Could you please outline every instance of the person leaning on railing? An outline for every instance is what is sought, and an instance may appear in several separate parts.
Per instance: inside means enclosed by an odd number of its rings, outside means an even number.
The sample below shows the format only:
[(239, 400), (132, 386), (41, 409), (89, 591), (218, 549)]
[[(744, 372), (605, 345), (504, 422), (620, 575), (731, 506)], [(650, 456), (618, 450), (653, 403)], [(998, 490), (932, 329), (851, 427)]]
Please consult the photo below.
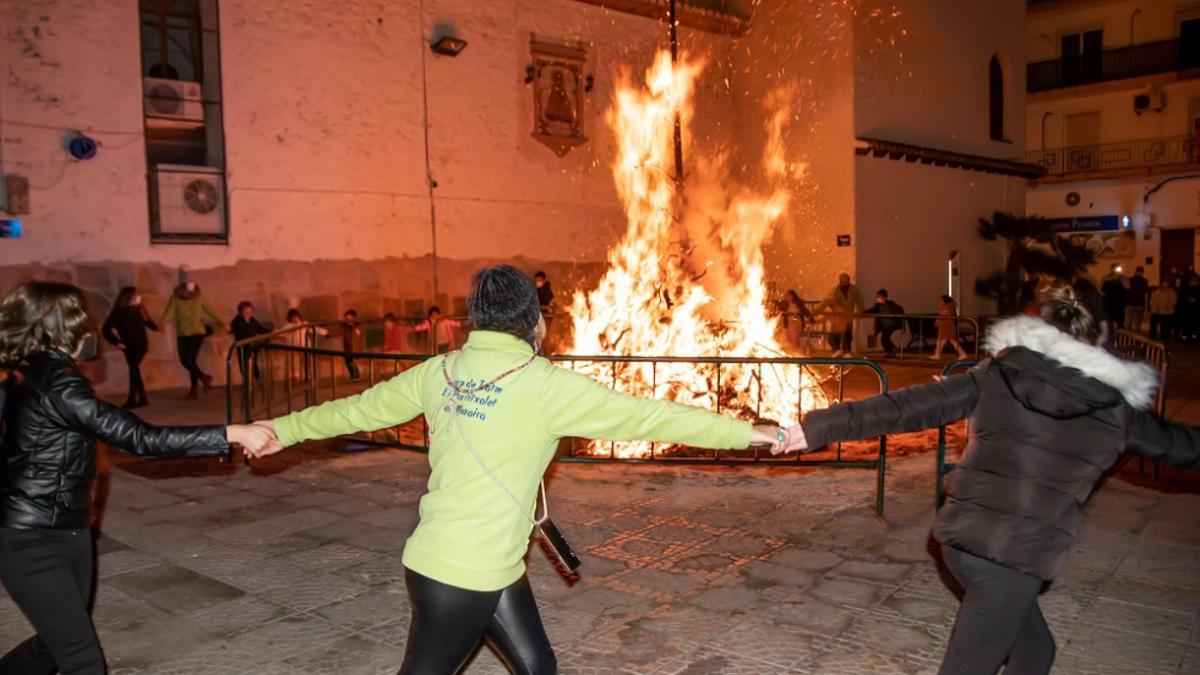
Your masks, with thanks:
[(1162, 421), (1152, 411), (1158, 387), (1156, 372), (1146, 365), (1122, 360), (1106, 351), (1107, 323), (1100, 294), (1088, 281), (1050, 290), (1042, 296), (1040, 317), (1017, 316), (993, 324), (985, 347), (996, 356), (964, 374), (809, 413), (799, 426), (788, 429), (788, 450), (814, 449), (836, 442), (928, 429), (969, 417), (970, 439), (962, 460), (947, 479), (947, 503), (937, 514), (932, 534), (941, 545), (942, 559), (966, 592), (939, 674), (994, 673), (1006, 662), (1005, 672), (1039, 675), (1050, 671), (1056, 646), (1036, 601), (1042, 587), (1057, 576), (1079, 532), (1085, 503), (1105, 473), (1125, 450), (1187, 468), (1200, 468), (1200, 430)]
[(280, 446), (397, 426), (424, 413), (429, 423), (431, 476), (420, 504), (420, 522), (404, 547), (403, 560), (413, 613), (402, 673), (456, 673), (485, 638), (518, 673), (555, 673), (556, 663), (525, 573), (523, 558), (529, 545), (539, 483), (562, 437), (620, 441), (643, 440), (708, 448), (746, 448), (752, 441), (779, 450), (785, 437), (777, 427), (753, 427), (747, 422), (672, 402), (630, 396), (613, 391), (586, 376), (559, 367), (537, 354), (544, 327), (536, 292), (529, 278), (509, 265), (481, 269), (474, 276), (468, 302), (471, 331), (463, 350), (433, 357), (362, 393), (264, 423), (277, 433)]

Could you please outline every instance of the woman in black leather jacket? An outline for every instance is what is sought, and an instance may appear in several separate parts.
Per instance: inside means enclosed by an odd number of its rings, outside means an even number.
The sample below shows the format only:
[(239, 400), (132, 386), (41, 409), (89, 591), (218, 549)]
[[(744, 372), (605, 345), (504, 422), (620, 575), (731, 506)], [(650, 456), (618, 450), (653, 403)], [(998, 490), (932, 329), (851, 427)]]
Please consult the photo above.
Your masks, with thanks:
[(970, 439), (962, 461), (947, 479), (947, 503), (937, 514), (931, 534), (940, 543), (943, 561), (965, 591), (940, 675), (993, 675), (1005, 663), (1005, 673), (1035, 675), (1050, 672), (1056, 646), (1038, 605), (1038, 593), (1058, 574), (1080, 528), (1086, 502), (1105, 471), (1127, 450), (1178, 466), (1200, 469), (1200, 430), (1162, 421), (1151, 412), (1157, 390), (1156, 373), (1145, 365), (1121, 360), (1102, 348), (1107, 336), (1100, 294), (1087, 281), (1051, 290), (1040, 302), (1040, 316), (1017, 316), (991, 326), (985, 345), (994, 356), (965, 374), (810, 413), (798, 427), (789, 428), (789, 450), (815, 449), (837, 441), (921, 430), (970, 417)]
[(0, 673), (16, 675), (49, 673), (101, 675), (106, 667), (89, 612), (92, 578), (91, 500), (96, 471), (95, 441), (143, 457), (196, 457), (226, 454), (231, 443), (239, 443), (254, 455), (274, 441), (269, 431), (250, 426), (158, 427), (148, 425), (132, 413), (99, 400), (75, 363), (89, 325), (80, 289), (66, 284), (25, 282), (0, 301), (0, 370), (12, 371), (3, 388), (3, 438), (0, 442), (0, 581), (38, 633), (0, 658)]

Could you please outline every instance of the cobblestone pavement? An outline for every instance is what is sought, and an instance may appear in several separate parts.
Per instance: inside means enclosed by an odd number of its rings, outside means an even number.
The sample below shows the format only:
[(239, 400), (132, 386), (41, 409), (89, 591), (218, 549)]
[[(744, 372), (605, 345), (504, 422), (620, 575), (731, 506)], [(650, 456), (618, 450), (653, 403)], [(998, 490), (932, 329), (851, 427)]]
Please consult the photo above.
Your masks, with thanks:
[[(554, 464), (550, 484), (553, 514), (584, 560), (581, 580), (568, 587), (536, 548), (529, 554), (529, 573), (563, 673), (763, 674), (933, 673), (958, 608), (931, 559), (927, 533), (933, 511), (933, 456), (918, 452), (893, 459), (888, 475), (886, 520), (872, 513), (875, 475), (870, 471), (803, 468), (688, 468), (679, 466)], [(102, 478), (96, 623), (114, 675), (353, 674), (394, 673), (401, 661), (409, 616), (399, 552), (414, 524), (428, 469), (423, 455), (393, 450), (347, 453), (333, 442), (290, 451), (251, 468), (208, 461), (139, 462), (114, 452)], [(1154, 483), (1129, 469), (1110, 479), (1090, 504), (1084, 532), (1063, 573), (1040, 602), (1058, 639), (1057, 674), (1200, 673), (1200, 476), (1166, 470)], [(223, 417), (223, 401), (214, 393), (206, 402), (180, 402), (178, 392), (156, 393), (147, 418), (164, 424), (209, 421)], [(1184, 370), (1173, 376), (1174, 417), (1197, 423), (1196, 379)], [(26, 622), (0, 589), (0, 653), (30, 634)], [(485, 648), (465, 672), (476, 675), (507, 672)], [(910, 368), (892, 380), (927, 381), (928, 373)], [(899, 438), (890, 447), (925, 447), (928, 438)]]
[[(564, 673), (933, 673), (956, 612), (956, 601), (940, 580), (926, 546), (932, 508), (932, 457), (927, 454), (898, 458), (889, 475), (887, 520), (878, 519), (868, 507), (873, 498), (873, 473), (856, 470), (702, 468), (561, 464), (553, 467), (552, 512), (584, 558), (583, 578), (571, 588), (562, 582), (537, 548), (530, 555), (529, 572)], [(428, 472), (423, 456), (399, 450), (341, 453), (332, 445), (289, 452), (284, 460), (247, 467), (194, 461), (138, 462), (122, 458), (108, 471), (95, 619), (114, 673), (120, 674), (391, 673), (400, 663), (409, 617), (399, 556)], [(1085, 532), (1062, 577), (1041, 600), (1059, 643), (1058, 673), (1200, 673), (1200, 497), (1194, 483), (1171, 492), (1139, 486), (1118, 478), (1110, 481), (1091, 504)], [(8, 599), (0, 594), (0, 651), (25, 638), (29, 627)], [(476, 674), (506, 672), (486, 648), (466, 672)]]

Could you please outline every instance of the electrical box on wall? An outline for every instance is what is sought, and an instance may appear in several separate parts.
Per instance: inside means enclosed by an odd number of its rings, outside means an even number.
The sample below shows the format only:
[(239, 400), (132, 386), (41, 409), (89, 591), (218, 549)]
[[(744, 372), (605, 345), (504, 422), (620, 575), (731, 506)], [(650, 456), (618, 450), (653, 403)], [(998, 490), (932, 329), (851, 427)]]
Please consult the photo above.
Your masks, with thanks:
[(12, 215), (22, 215), (30, 212), (28, 179), (22, 176), (12, 174), (5, 176), (5, 211)]

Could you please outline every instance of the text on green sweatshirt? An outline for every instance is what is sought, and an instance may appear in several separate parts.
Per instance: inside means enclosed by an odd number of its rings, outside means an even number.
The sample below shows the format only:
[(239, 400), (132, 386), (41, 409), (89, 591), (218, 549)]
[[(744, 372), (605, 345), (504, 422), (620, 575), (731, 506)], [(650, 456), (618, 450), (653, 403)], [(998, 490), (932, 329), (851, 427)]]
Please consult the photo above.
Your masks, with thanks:
[(459, 424), (487, 465), (524, 506), (524, 511), (478, 466), (445, 412), (434, 414), (450, 393), (441, 368), (445, 358), (461, 389), (471, 389), (530, 359), (531, 345), (515, 337), (497, 332), (473, 331), (461, 352), (435, 357), (357, 395), (330, 402), (274, 420), (282, 445), (392, 427), (424, 413), (430, 424), (430, 475), (427, 492), (420, 501), (420, 522), (406, 544), (402, 564), (417, 573), (460, 588), (483, 591), (503, 589), (521, 577), (532, 527), (527, 515), (533, 513), (538, 484), (562, 437), (620, 441), (645, 440), (707, 448), (746, 448), (750, 441), (751, 423), (672, 402), (634, 397), (616, 392), (585, 376), (559, 367), (540, 357), (490, 388), (459, 399)]

